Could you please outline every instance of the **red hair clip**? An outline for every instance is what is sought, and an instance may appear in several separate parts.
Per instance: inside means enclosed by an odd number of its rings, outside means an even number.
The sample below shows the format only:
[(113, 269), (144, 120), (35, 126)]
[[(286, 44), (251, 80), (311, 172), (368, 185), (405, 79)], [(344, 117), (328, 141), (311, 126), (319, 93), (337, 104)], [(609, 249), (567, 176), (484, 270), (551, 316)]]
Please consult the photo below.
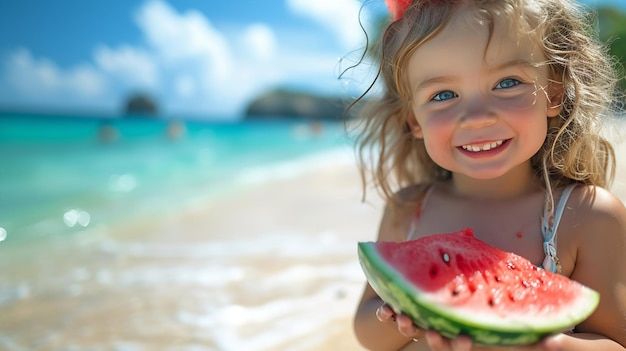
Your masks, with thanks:
[(412, 1), (413, 0), (385, 0), (385, 2), (391, 14), (394, 21), (401, 19), (404, 14), (405, 10), (408, 8)]

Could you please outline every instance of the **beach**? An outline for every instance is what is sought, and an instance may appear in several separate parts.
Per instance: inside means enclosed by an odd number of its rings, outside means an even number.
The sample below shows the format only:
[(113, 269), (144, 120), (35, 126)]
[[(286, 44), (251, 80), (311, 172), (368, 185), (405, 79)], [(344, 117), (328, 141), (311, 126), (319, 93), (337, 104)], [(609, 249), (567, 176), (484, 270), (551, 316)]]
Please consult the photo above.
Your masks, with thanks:
[[(131, 221), (94, 225), (74, 235), (72, 240), (54, 240), (2, 252), (5, 262), (12, 261), (11, 267), (4, 265), (1, 281), (5, 286), (0, 291), (0, 325), (0, 350), (291, 350), (362, 350), (352, 332), (352, 317), (365, 281), (356, 257), (356, 242), (375, 239), (384, 202), (371, 190), (365, 202), (361, 201), (361, 186), (352, 148), (345, 148), (300, 160), (297, 167), (289, 164), (273, 168), (270, 176), (258, 170), (241, 168), (238, 191), (186, 203), (175, 211), (163, 213), (141, 212)], [(626, 200), (626, 164), (620, 163), (613, 190), (622, 200)], [(617, 152), (618, 161), (624, 160), (626, 146), (620, 142)]]
[[(286, 172), (275, 180), (248, 184), (246, 189), (207, 204), (196, 204), (164, 217), (153, 220), (137, 218), (134, 226), (94, 228), (84, 239), (47, 248), (46, 259), (28, 258), (13, 271), (15, 280), (26, 279), (43, 266), (50, 265), (49, 275), (36, 283), (55, 287), (40, 295), (32, 284), (20, 291), (18, 285), (13, 294), (23, 294), (9, 306), (3, 306), (0, 315), (0, 349), (9, 350), (360, 350), (351, 330), (351, 318), (364, 282), (356, 257), (356, 241), (373, 240), (381, 211), (380, 202), (362, 203), (359, 183), (351, 149), (346, 149), (331, 160), (319, 159), (314, 171)], [(52, 281), (57, 279), (66, 283), (55, 285)]]
[[(351, 320), (364, 280), (356, 258), (356, 241), (374, 239), (382, 206), (375, 196), (363, 204), (353, 150), (327, 128), (326, 141), (314, 140), (300, 124), (292, 126), (216, 126), (218, 135), (202, 126), (181, 145), (168, 145), (159, 139), (103, 147), (81, 141), (37, 146), (41, 139), (21, 141), (2, 147), (6, 155), (39, 160), (15, 165), (19, 171), (7, 180), (3, 209), (15, 212), (16, 221), (5, 214), (0, 223), (9, 232), (0, 246), (0, 350), (360, 350), (352, 334)], [(252, 151), (236, 156), (242, 161), (216, 174), (209, 161), (227, 163), (224, 153), (213, 157), (207, 148), (214, 150), (228, 138), (237, 150), (252, 150), (262, 144), (274, 156), (283, 144), (303, 149), (269, 161)], [(265, 129), (276, 130), (269, 144), (266, 136), (247, 147), (238, 140), (245, 134), (249, 141)], [(85, 132), (84, 122), (70, 121), (62, 130), (73, 128)], [(136, 135), (147, 126), (121, 126)], [(48, 200), (49, 204), (36, 206), (30, 198)], [(12, 190), (11, 186), (27, 191), (34, 187), (29, 196)], [(90, 177), (71, 174), (88, 168)], [(166, 176), (153, 176), (153, 167)], [(196, 159), (191, 167), (181, 160)], [(104, 181), (105, 189), (91, 191)], [(85, 187), (80, 197), (74, 188)], [(61, 207), (54, 203), (68, 199)], [(205, 146), (205, 139), (216, 139)], [(50, 128), (45, 120), (43, 130)]]

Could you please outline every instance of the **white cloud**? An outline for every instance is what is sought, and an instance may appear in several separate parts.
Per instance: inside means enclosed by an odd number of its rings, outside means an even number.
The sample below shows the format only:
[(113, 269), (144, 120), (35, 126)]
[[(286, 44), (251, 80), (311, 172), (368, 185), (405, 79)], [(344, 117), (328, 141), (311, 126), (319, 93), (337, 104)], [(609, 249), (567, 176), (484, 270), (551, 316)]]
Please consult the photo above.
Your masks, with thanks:
[(162, 0), (149, 0), (137, 13), (135, 17), (139, 26), (143, 31), (151, 48), (156, 54), (162, 64), (161, 69), (174, 76), (172, 84), (175, 94), (183, 99), (173, 104), (177, 108), (183, 108), (191, 103), (198, 108), (216, 113), (240, 113), (241, 106), (263, 87), (276, 82), (278, 67), (270, 60), (279, 52), (276, 37), (269, 25), (261, 23), (248, 25), (230, 37), (213, 26), (209, 20), (201, 13), (193, 10), (180, 13)]
[(354, 49), (359, 47), (364, 41), (365, 36), (359, 24), (359, 11), (361, 7), (361, 3), (357, 0), (286, 0), (287, 4), (291, 11), (301, 16), (309, 18), (331, 31), (340, 39), (345, 49)]
[(247, 27), (242, 36), (242, 44), (250, 55), (257, 59), (266, 60), (273, 58), (275, 56), (277, 49), (277, 42), (274, 33), (270, 27), (264, 24), (257, 23)]
[(143, 50), (126, 45), (122, 45), (116, 49), (112, 49), (104, 45), (100, 45), (95, 49), (94, 56), (95, 61), (104, 72), (115, 76), (125, 81), (128, 85), (155, 88), (158, 82), (158, 69), (154, 59), (150, 54)]
[(149, 49), (155, 53), (163, 75), (170, 78), (164, 85), (171, 85), (174, 96), (165, 95), (165, 99), (173, 99), (163, 103), (164, 107), (185, 112), (221, 114), (233, 114), (237, 112), (242, 102), (243, 89), (237, 86), (239, 69), (237, 59), (232, 53), (231, 41), (224, 34), (214, 27), (202, 13), (192, 10), (181, 13), (162, 0), (149, 0), (136, 12), (135, 19), (146, 38)]
[(175, 80), (174, 86), (176, 94), (180, 97), (185, 98), (191, 98), (196, 94), (197, 90), (196, 84), (194, 80), (191, 76), (187, 75), (179, 75)]
[(159, 0), (150, 0), (139, 11), (136, 16), (136, 21), (146, 36), (148, 41), (161, 57), (171, 64), (180, 64), (180, 62), (191, 61), (200, 62), (216, 80), (223, 79), (225, 74), (232, 69), (232, 62), (229, 45), (223, 34), (216, 30), (200, 12), (193, 10), (180, 14), (166, 2)]
[[(57, 107), (66, 104), (118, 109), (127, 93), (143, 88), (163, 100), (158, 103), (165, 114), (222, 115), (234, 115), (242, 111), (246, 102), (262, 91), (272, 87), (297, 84), (327, 91), (337, 91), (341, 85), (336, 79), (337, 58), (345, 53), (322, 52), (318, 47), (292, 48), (281, 45), (272, 27), (264, 23), (237, 24), (236, 30), (223, 31), (216, 27), (200, 12), (193, 10), (180, 12), (163, 0), (148, 0), (135, 13), (134, 19), (146, 41), (140, 45), (121, 44), (115, 47), (102, 44), (94, 47), (91, 60), (69, 68), (60, 68), (51, 60), (44, 58), (34, 58), (27, 49), (19, 49), (9, 53), (0, 73), (0, 90), (9, 92), (20, 101), (35, 101)], [(330, 38), (342, 38), (351, 50), (362, 37), (358, 25), (348, 25), (346, 21), (329, 20), (336, 18), (356, 19), (359, 6), (357, 0), (322, 0), (310, 1), (288, 0), (299, 13), (304, 13), (331, 30), (330, 35), (322, 30), (319, 34)], [(0, 104), (10, 100), (9, 95), (0, 98)]]
[(88, 97), (93, 97), (103, 92), (106, 88), (106, 82), (103, 76), (91, 66), (84, 64), (65, 70), (60, 69), (55, 63), (45, 58), (39, 59), (34, 58), (28, 49), (20, 48), (10, 54), (5, 64), (5, 70), (7, 73), (10, 84), (23, 94), (33, 96), (42, 95), (43, 98), (51, 96), (58, 96), (69, 93), (77, 96)]

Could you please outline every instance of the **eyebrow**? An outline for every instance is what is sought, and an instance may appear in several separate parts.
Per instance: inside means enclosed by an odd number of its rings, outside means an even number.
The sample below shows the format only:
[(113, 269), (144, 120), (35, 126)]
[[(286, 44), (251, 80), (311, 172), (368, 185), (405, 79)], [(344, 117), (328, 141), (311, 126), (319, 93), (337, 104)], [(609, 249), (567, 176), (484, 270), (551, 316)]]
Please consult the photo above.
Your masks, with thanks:
[(420, 91), (418, 90), (422, 90), (431, 85), (442, 83), (449, 83), (454, 81), (457, 80), (453, 78), (448, 76), (434, 76), (436, 77), (427, 78), (421, 81), (420, 82), (413, 90), (414, 93)]
[[(491, 73), (507, 69), (516, 67), (523, 68), (537, 68), (537, 64), (530, 61), (526, 59), (516, 59), (507, 61), (489, 68), (487, 72)], [(417, 85), (413, 91), (416, 92), (430, 85), (441, 83), (449, 83), (457, 80), (452, 77), (448, 76), (436, 76), (423, 79)]]
[(537, 68), (538, 64), (532, 62), (526, 59), (516, 59), (508, 61), (507, 61), (498, 65), (496, 65), (488, 69), (489, 73), (506, 69), (513, 67), (530, 68)]

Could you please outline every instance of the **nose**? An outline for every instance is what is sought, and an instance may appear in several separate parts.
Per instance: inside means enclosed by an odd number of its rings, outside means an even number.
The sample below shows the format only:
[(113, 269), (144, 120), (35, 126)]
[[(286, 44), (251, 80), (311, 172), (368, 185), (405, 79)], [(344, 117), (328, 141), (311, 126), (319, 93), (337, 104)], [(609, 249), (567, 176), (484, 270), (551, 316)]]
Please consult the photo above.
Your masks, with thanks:
[(476, 95), (466, 100), (466, 106), (460, 119), (461, 128), (472, 129), (484, 128), (493, 124), (497, 121), (497, 115), (490, 105), (488, 98)]

